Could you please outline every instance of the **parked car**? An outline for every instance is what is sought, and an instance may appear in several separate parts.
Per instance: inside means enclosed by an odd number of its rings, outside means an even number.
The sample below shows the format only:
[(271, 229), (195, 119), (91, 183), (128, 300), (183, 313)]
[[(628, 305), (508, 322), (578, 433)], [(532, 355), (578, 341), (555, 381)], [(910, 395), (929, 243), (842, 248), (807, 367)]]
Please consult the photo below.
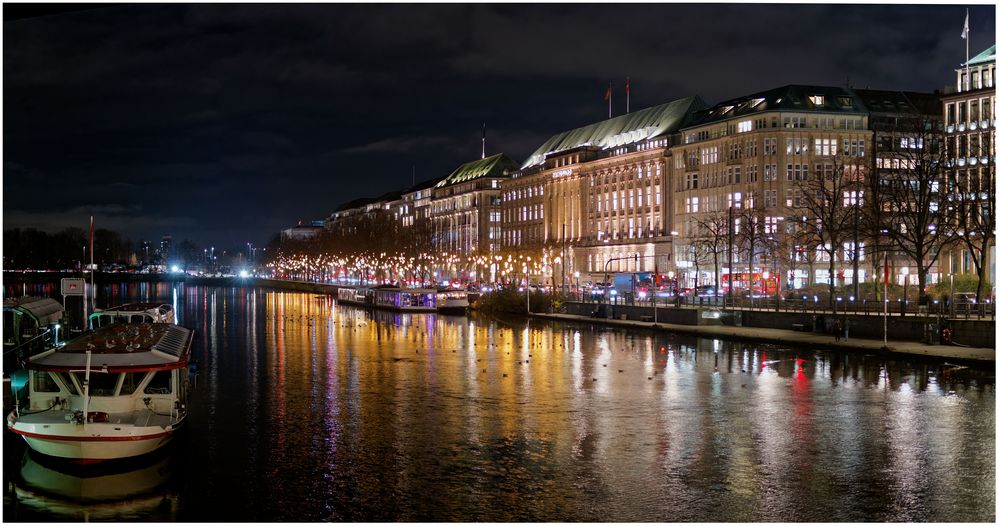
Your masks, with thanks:
[(695, 291), (695, 295), (699, 297), (712, 296), (717, 296), (721, 294), (714, 285), (704, 285), (696, 287)]

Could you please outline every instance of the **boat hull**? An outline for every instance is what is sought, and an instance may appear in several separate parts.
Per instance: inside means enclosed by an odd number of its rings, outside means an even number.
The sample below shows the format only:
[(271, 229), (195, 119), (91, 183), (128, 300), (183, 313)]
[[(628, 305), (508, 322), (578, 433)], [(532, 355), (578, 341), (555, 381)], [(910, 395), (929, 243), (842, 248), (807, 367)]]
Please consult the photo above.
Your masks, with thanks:
[(31, 424), (21, 425), (15, 423), (8, 426), (11, 431), (22, 436), (30, 448), (41, 454), (80, 463), (92, 463), (138, 457), (151, 453), (169, 444), (179, 426), (175, 425), (167, 429), (159, 427), (139, 427), (110, 424), (88, 424), (85, 431), (82, 425), (70, 423), (60, 424), (48, 424), (42, 429), (35, 429), (41, 426)]
[(449, 305), (442, 305), (437, 308), (438, 312), (445, 314), (455, 314), (457, 315), (466, 314), (468, 307), (467, 301), (465, 304)]

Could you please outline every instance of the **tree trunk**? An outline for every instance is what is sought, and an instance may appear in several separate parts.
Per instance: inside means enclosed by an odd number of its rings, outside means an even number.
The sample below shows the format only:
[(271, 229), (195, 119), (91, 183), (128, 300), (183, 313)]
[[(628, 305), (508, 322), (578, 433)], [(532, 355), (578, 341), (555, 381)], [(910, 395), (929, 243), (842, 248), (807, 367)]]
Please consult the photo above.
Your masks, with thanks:
[(921, 306), (928, 304), (928, 298), (926, 295), (926, 284), (928, 269), (925, 265), (925, 255), (921, 254), (917, 261), (917, 281), (918, 285), (917, 304)]
[(836, 279), (835, 270), (836, 267), (835, 262), (835, 246), (833, 250), (829, 252), (830, 259), (829, 266), (829, 302), (834, 312), (836, 311), (835, 292), (835, 277)]
[(719, 295), (721, 291), (719, 259), (718, 251), (715, 251), (714, 254), (715, 276), (715, 296)]

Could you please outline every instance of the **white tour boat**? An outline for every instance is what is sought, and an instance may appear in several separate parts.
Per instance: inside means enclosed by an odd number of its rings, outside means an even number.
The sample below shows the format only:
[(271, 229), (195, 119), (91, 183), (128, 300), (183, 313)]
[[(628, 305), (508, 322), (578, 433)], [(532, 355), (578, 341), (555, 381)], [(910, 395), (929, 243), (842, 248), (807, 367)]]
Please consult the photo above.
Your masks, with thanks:
[(130, 303), (106, 309), (100, 309), (88, 316), (88, 328), (92, 330), (116, 323), (163, 323), (176, 324), (176, 319), (172, 305), (165, 303)]
[(118, 323), (82, 335), (60, 348), (52, 349), (28, 358), (26, 365), (29, 374), (27, 401), (15, 399), (15, 409), (7, 418), (7, 428), (23, 437), (31, 448), (42, 454), (83, 463), (141, 456), (166, 445), (185, 421), (189, 383), (188, 368), (193, 331), (176, 325), (159, 323), (126, 324)]

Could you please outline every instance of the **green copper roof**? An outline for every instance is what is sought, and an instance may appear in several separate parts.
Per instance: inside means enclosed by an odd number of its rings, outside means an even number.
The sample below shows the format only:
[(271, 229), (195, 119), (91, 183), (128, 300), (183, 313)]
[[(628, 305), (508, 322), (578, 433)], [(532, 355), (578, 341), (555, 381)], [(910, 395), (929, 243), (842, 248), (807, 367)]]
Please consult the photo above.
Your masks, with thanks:
[(693, 115), (687, 128), (705, 125), (741, 117), (751, 118), (752, 115), (768, 111), (783, 111), (857, 114), (867, 112), (863, 106), (852, 91), (847, 88), (826, 86), (787, 85), (780, 87), (723, 101), (709, 108), (697, 112)]
[(968, 61), (968, 65), (976, 65), (982, 63), (995, 62), (995, 50), (996, 46), (992, 44), (992, 46), (975, 56)]
[(483, 177), (504, 177), (508, 176), (518, 169), (517, 163), (504, 154), (500, 153), (486, 158), (466, 163), (460, 166), (447, 177), (436, 184), (437, 189), (443, 187), (472, 180)]
[(691, 96), (665, 104), (644, 109), (554, 135), (533, 153), (521, 168), (525, 168), (543, 163), (546, 155), (582, 146), (595, 146), (604, 149), (609, 149), (672, 133), (682, 126), (691, 112), (704, 108), (708, 105), (697, 96)]

